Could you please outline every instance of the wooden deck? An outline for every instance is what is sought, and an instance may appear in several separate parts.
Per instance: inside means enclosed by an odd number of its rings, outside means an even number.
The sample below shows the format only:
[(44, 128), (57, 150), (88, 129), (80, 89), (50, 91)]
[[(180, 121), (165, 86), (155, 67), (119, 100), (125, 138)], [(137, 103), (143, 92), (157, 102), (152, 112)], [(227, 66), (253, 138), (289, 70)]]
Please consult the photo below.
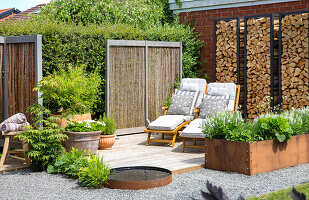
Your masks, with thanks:
[[(178, 140), (175, 144), (175, 148), (171, 148), (169, 144), (155, 143), (150, 143), (149, 146), (146, 146), (147, 133), (142, 133), (140, 134), (135, 134), (131, 135), (119, 136), (115, 144), (111, 150), (99, 150), (97, 154), (102, 155), (104, 160), (112, 167), (139, 166), (147, 166), (162, 167), (171, 170), (175, 174), (179, 174), (187, 172), (196, 170), (202, 168), (204, 164), (205, 155), (201, 149), (185, 149), (185, 153), (182, 153), (181, 150), (182, 140)], [(155, 137), (160, 137), (160, 134)]]
[[(122, 135), (118, 136), (115, 144), (111, 150), (98, 150), (97, 154), (102, 155), (105, 161), (112, 167), (139, 166), (149, 166), (162, 167), (171, 170), (175, 174), (179, 174), (184, 173), (202, 168), (204, 165), (204, 159), (205, 155), (202, 150), (198, 149), (191, 149), (189, 148), (185, 149), (185, 153), (181, 153), (181, 148), (182, 140), (178, 139), (176, 143), (174, 148), (167, 144), (159, 143), (150, 143), (149, 146), (146, 146), (147, 133), (139, 133), (141, 134)], [(4, 166), (0, 168), (0, 173), (10, 171), (26, 168), (25, 160), (21, 159), (17, 159), (9, 156)], [(160, 135), (155, 136), (160, 138)]]

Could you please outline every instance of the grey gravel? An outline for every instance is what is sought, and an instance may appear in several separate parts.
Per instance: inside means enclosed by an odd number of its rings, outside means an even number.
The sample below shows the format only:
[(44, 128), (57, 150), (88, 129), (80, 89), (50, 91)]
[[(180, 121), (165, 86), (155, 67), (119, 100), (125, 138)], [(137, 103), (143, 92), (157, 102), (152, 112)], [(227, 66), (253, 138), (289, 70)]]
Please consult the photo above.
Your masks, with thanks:
[(192, 199), (190, 198), (202, 199), (200, 189), (207, 191), (205, 184), (207, 180), (216, 185), (221, 186), (228, 196), (232, 199), (236, 199), (240, 194), (246, 197), (255, 196), (266, 193), (309, 182), (309, 164), (304, 164), (271, 172), (248, 176), (236, 173), (226, 172), (222, 172), (206, 169), (202, 169), (180, 175), (174, 175), (172, 183), (164, 187), (145, 190), (132, 191), (128, 190), (118, 190), (105, 188), (101, 189), (89, 189), (80, 187), (75, 179), (70, 179), (62, 175), (53, 175), (42, 172), (32, 172), (28, 169), (13, 172), (9, 172), (0, 174), (0, 199), (77, 199), (81, 200), (85, 199), (106, 199), (110, 200), (115, 199), (153, 199), (157, 200), (166, 199)]

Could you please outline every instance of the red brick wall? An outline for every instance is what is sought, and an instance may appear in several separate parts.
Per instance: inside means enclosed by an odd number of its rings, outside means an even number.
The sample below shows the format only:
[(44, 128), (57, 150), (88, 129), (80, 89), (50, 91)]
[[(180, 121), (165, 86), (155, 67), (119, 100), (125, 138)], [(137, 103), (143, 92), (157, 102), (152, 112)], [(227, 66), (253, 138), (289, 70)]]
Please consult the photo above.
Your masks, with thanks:
[(199, 11), (195, 11), (187, 13), (180, 13), (180, 17), (182, 22), (186, 17), (188, 21), (192, 20), (197, 27), (197, 31), (199, 32), (201, 41), (204, 41), (205, 47), (201, 51), (201, 60), (203, 64), (200, 68), (203, 75), (206, 74), (212, 77), (213, 71), (213, 20), (217, 18), (222, 18), (239, 17), (255, 15), (267, 14), (274, 13), (274, 14), (282, 12), (290, 12), (304, 10), (309, 10), (309, 0), (301, 0), (297, 1), (284, 3), (269, 4), (253, 6), (239, 7), (222, 9), (218, 9)]

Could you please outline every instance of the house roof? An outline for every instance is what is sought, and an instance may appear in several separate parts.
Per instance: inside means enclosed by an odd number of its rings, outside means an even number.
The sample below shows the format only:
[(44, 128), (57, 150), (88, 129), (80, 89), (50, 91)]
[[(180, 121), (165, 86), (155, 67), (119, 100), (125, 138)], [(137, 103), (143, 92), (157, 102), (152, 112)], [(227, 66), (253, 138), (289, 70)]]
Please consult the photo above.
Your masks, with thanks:
[(9, 8), (5, 9), (1, 9), (0, 12), (0, 21), (2, 21), (8, 19), (13, 16), (21, 12), (21, 11), (15, 8)]
[(35, 15), (39, 12), (40, 12), (41, 7), (42, 7), (47, 4), (41, 4), (37, 5), (31, 8), (19, 13), (14, 15), (7, 19), (8, 20), (12, 21), (21, 20), (26, 20), (30, 18), (31, 16)]

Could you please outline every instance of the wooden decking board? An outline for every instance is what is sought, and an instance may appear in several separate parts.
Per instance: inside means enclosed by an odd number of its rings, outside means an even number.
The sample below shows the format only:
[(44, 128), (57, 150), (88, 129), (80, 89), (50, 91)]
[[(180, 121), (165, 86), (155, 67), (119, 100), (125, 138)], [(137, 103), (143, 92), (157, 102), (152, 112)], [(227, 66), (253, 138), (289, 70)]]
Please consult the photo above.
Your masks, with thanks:
[[(136, 134), (119, 136), (115, 144), (111, 150), (98, 150), (97, 154), (104, 157), (102, 158), (113, 168), (117, 167), (134, 166), (152, 166), (166, 168), (170, 170), (175, 174), (179, 174), (184, 173), (202, 168), (205, 162), (204, 159), (205, 155), (202, 149), (186, 149), (185, 153), (181, 153), (181, 140), (177, 140), (173, 149), (170, 145), (159, 143), (152, 143), (148, 146), (144, 145), (146, 144), (147, 134), (143, 133), (140, 134)], [(0, 167), (0, 172), (18, 170), (16, 169), (26, 168), (24, 161), (19, 159), (14, 159), (9, 157), (5, 165), (1, 169)], [(158, 134), (157, 138), (161, 138)]]
[[(147, 134), (143, 133), (141, 134), (120, 136), (114, 145), (112, 150), (108, 150), (98, 151), (98, 155), (103, 155), (103, 159), (112, 167), (137, 166), (149, 166), (162, 167), (171, 170), (174, 174), (178, 174), (199, 169), (203, 167), (204, 163), (204, 154), (202, 150), (198, 149), (186, 149), (185, 153), (181, 153), (181, 140), (178, 139), (176, 143), (174, 148), (171, 148), (170, 145), (159, 143), (152, 143), (148, 146), (145, 145), (146, 143)], [(157, 134), (156, 138), (160, 138), (162, 136)]]

